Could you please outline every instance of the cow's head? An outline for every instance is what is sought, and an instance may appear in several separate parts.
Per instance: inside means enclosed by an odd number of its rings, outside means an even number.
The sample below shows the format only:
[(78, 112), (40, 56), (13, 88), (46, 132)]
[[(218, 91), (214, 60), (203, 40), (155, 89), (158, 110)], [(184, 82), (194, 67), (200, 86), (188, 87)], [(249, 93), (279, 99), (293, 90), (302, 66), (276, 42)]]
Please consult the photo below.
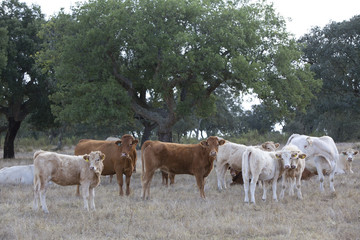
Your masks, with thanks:
[(117, 145), (121, 155), (121, 157), (129, 157), (129, 153), (133, 150), (131, 149), (135, 149), (138, 142), (139, 141), (132, 136), (128, 134), (126, 134), (122, 136), (121, 140), (116, 141), (115, 144)]
[(263, 149), (263, 150), (268, 151), (276, 151), (276, 150), (280, 145), (279, 143), (275, 143), (272, 141), (269, 141), (265, 142), (261, 145)]
[(346, 156), (346, 160), (349, 162), (352, 162), (354, 157), (354, 156), (358, 154), (358, 151), (355, 150), (350, 148), (350, 149), (345, 150), (347, 151), (342, 151), (342, 154)]
[(225, 142), (226, 141), (222, 139), (220, 140), (219, 141), (218, 137), (214, 136), (210, 136), (205, 142), (205, 140), (200, 142), (201, 146), (208, 149), (209, 151), (209, 156), (211, 157), (215, 157), (217, 156), (218, 148), (219, 146), (224, 144)]
[(299, 159), (304, 159), (306, 158), (306, 154), (301, 153), (301, 151), (285, 151), (287, 150), (276, 153), (276, 157), (279, 159), (282, 159), (284, 166), (285, 169), (295, 169), (299, 163)]
[(104, 166), (103, 163), (103, 162), (105, 158), (105, 154), (104, 154), (100, 151), (93, 151), (88, 154), (87, 154), (82, 157), (86, 160), (85, 161), (89, 162), (90, 166), (89, 166), (91, 170), (92, 170), (96, 173), (101, 174), (102, 171)]

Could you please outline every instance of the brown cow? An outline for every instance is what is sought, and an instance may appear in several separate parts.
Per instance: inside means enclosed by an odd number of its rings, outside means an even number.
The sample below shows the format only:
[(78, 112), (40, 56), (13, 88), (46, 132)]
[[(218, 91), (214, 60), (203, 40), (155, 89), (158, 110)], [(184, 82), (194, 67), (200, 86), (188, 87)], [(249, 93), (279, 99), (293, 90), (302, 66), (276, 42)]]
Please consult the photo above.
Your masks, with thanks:
[(91, 151), (98, 150), (102, 151), (106, 156), (104, 163), (104, 169), (101, 175), (111, 175), (116, 174), (119, 187), (119, 193), (122, 197), (123, 193), (123, 175), (127, 176), (126, 177), (126, 195), (130, 195), (130, 179), (133, 172), (134, 167), (136, 163), (136, 147), (138, 140), (128, 134), (122, 136), (121, 140), (115, 141), (110, 141), (92, 140), (86, 139), (80, 140), (75, 149), (75, 155), (85, 154)]
[(39, 150), (34, 153), (34, 209), (38, 210), (38, 202), (40, 198), (42, 208), (45, 213), (49, 212), (47, 207), (45, 198), (47, 184), (51, 181), (62, 186), (75, 185), (80, 184), (82, 189), (82, 194), (84, 202), (84, 209), (89, 210), (87, 197), (90, 199), (90, 205), (91, 209), (95, 210), (94, 195), (95, 197), (94, 188), (100, 184), (100, 175), (103, 169), (103, 162), (105, 155), (99, 151), (92, 152), (81, 156), (73, 156), (44, 151)]
[(224, 144), (226, 140), (220, 140), (216, 137), (212, 136), (205, 141), (202, 141), (197, 144), (185, 144), (169, 143), (157, 141), (146, 141), (141, 148), (142, 170), (142, 185), (143, 189), (142, 198), (145, 199), (150, 197), (150, 184), (156, 169), (159, 169), (170, 174), (187, 174), (194, 175), (202, 198), (205, 198), (204, 188), (205, 182), (205, 177), (207, 177), (213, 168), (213, 163), (216, 158), (219, 146)]

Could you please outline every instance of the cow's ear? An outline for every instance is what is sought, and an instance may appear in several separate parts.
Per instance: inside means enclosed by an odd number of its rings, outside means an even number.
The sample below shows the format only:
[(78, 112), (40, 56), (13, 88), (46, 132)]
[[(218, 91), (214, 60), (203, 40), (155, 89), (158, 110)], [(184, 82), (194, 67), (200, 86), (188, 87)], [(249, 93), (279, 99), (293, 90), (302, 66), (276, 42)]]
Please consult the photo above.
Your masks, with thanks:
[(132, 144), (135, 145), (137, 145), (139, 141), (136, 139), (134, 140), (133, 140)]
[(277, 153), (275, 155), (277, 159), (282, 159), (282, 158), (281, 154)]
[(309, 137), (307, 137), (306, 140), (308, 142), (309, 146), (311, 146), (313, 142), (311, 138)]
[(266, 149), (266, 143), (263, 143), (262, 146), (263, 149)]
[(121, 142), (123, 141), (119, 140), (115, 142), (116, 145), (121, 146)]
[(105, 158), (105, 154), (101, 152), (100, 157), (101, 160), (103, 161)]
[(357, 155), (358, 153), (358, 151), (356, 151), (355, 150), (354, 155)]
[(201, 146), (205, 147), (209, 146), (208, 145), (207, 141), (204, 140), (200, 142)]
[(343, 156), (344, 155), (347, 155), (346, 151), (342, 151)]
[(306, 158), (306, 154), (300, 154), (299, 157), (301, 159), (305, 159)]
[(281, 145), (279, 143), (275, 143), (276, 150), (279, 146)]
[(226, 141), (222, 139), (220, 140), (219, 141), (219, 145), (221, 145), (225, 144)]
[(88, 156), (87, 154), (83, 156), (84, 160), (87, 162), (89, 162), (89, 154)]

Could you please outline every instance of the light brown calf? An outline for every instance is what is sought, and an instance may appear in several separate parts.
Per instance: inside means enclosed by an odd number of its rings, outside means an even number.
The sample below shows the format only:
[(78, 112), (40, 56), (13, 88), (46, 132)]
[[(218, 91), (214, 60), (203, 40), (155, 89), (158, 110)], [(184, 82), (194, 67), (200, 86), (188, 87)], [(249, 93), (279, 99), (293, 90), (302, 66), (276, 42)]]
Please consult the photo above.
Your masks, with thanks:
[(105, 156), (101, 151), (92, 152), (88, 154), (80, 156), (73, 156), (44, 151), (41, 150), (34, 153), (34, 209), (38, 210), (38, 202), (40, 198), (42, 208), (45, 213), (49, 213), (46, 203), (46, 188), (50, 180), (51, 181), (61, 186), (76, 185), (80, 185), (82, 189), (82, 194), (84, 202), (84, 208), (89, 211), (88, 201), (88, 197), (90, 201), (90, 208), (95, 210), (94, 198), (95, 194), (94, 188), (100, 184), (100, 176), (103, 169), (103, 161)]

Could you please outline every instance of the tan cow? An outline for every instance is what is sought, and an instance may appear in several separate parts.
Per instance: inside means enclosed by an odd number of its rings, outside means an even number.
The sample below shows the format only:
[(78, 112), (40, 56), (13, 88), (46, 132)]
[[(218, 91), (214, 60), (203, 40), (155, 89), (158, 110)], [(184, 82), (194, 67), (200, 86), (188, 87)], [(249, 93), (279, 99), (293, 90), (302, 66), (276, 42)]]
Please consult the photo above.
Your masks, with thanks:
[(159, 169), (170, 174), (187, 174), (194, 175), (202, 198), (205, 198), (204, 188), (205, 182), (205, 177), (207, 177), (213, 168), (213, 163), (216, 158), (219, 146), (225, 143), (225, 140), (220, 140), (216, 137), (212, 136), (205, 141), (202, 141), (197, 144), (185, 144), (169, 143), (157, 141), (146, 141), (143, 145), (141, 150), (142, 168), (142, 185), (143, 189), (142, 198), (145, 199), (150, 197), (150, 184), (156, 169)]
[(75, 155), (80, 155), (88, 153), (92, 151), (98, 150), (103, 152), (106, 156), (104, 163), (104, 169), (101, 175), (112, 175), (116, 174), (119, 187), (119, 195), (122, 196), (123, 194), (123, 175), (127, 176), (126, 177), (126, 195), (130, 195), (130, 181), (134, 168), (136, 164), (136, 147), (138, 140), (128, 134), (122, 136), (121, 140), (115, 141), (110, 141), (94, 140), (84, 139), (79, 141), (75, 148)]
[(95, 210), (94, 198), (95, 194), (94, 188), (100, 184), (100, 176), (103, 169), (103, 162), (105, 155), (99, 151), (92, 152), (88, 154), (80, 156), (73, 156), (44, 151), (41, 150), (34, 153), (34, 209), (38, 210), (38, 202), (40, 198), (42, 208), (45, 213), (49, 213), (46, 203), (46, 188), (50, 180), (51, 181), (61, 186), (76, 185), (80, 185), (82, 190), (82, 194), (84, 202), (84, 208), (89, 211), (88, 201), (88, 197), (90, 201), (90, 208)]

